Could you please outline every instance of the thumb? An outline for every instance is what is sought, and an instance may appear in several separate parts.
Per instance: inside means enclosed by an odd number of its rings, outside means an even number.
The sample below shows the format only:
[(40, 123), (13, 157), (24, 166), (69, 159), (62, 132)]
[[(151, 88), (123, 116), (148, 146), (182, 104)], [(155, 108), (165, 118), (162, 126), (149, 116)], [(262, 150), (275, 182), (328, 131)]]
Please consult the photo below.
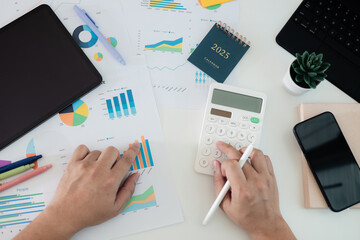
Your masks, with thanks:
[[(214, 174), (213, 179), (216, 196), (218, 196), (224, 185), (225, 185), (226, 181), (224, 177), (221, 172), (221, 164), (218, 160), (214, 160), (213, 162)], [(230, 204), (230, 197), (229, 193), (227, 193), (224, 198), (221, 204), (220, 205), (221, 208), (226, 208), (226, 205)]]
[(138, 173), (134, 173), (136, 174), (133, 174), (126, 179), (123, 185), (119, 190), (117, 194), (117, 196), (115, 200), (115, 206), (119, 213), (124, 210), (125, 207), (128, 202), (133, 194), (135, 189), (136, 183), (138, 180), (140, 176), (140, 174)]

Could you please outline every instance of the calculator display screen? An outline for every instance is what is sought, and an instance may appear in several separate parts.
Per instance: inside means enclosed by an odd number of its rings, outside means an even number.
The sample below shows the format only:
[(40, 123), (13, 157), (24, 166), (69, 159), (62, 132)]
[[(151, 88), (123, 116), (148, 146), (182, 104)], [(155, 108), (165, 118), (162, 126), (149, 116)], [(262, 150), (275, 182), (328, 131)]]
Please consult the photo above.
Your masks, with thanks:
[(211, 103), (225, 106), (239, 109), (253, 112), (258, 113), (260, 114), (263, 101), (261, 98), (245, 95), (227, 91), (216, 89), (214, 89), (212, 98)]

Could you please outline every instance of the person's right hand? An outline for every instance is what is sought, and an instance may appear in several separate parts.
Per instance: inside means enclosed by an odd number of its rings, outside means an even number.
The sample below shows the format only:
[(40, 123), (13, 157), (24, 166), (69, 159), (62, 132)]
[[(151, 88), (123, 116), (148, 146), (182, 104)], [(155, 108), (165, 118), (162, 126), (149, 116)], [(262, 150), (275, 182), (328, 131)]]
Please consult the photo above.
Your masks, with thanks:
[(271, 161), (269, 157), (263, 154), (260, 150), (254, 149), (250, 156), (251, 164), (247, 161), (241, 170), (238, 162), (246, 148), (242, 148), (239, 152), (230, 145), (222, 142), (217, 142), (217, 148), (229, 158), (222, 163), (214, 159), (214, 183), (216, 194), (218, 195), (225, 183), (226, 179), (230, 181), (231, 189), (223, 200), (220, 206), (233, 222), (247, 231), (252, 239), (274, 239), (278, 240), (285, 239), (287, 240), (296, 239), (291, 230), (283, 218), (280, 211), (279, 204), (278, 189)]

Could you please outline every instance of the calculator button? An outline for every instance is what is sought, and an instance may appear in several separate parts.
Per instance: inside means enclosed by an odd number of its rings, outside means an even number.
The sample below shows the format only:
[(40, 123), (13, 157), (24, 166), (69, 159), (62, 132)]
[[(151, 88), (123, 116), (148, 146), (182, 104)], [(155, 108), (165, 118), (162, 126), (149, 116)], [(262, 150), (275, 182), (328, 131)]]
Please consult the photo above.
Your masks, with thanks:
[(236, 130), (232, 129), (231, 129), (227, 131), (227, 136), (230, 138), (234, 138), (236, 135)]
[(205, 168), (206, 167), (210, 164), (209, 163), (207, 159), (205, 158), (201, 158), (199, 164), (200, 166)]
[(241, 117), (242, 121), (249, 121), (250, 119), (250, 117), (248, 116), (243, 116)]
[(211, 125), (208, 125), (205, 130), (207, 130), (205, 131), (209, 134), (211, 134), (215, 132), (215, 126)]
[(227, 120), (223, 119), (220, 119), (219, 122), (222, 126), (223, 125), (227, 124)]
[(254, 134), (249, 134), (248, 137), (248, 141), (252, 142), (251, 143), (255, 142), (256, 138), (256, 135)]
[(255, 117), (252, 117), (251, 120), (252, 123), (258, 124), (260, 121), (260, 119)]
[(205, 144), (209, 145), (213, 143), (214, 139), (210, 136), (209, 136), (205, 138)]
[(225, 133), (226, 132), (224, 128), (221, 127), (216, 130), (218, 131), (216, 131), (219, 136), (223, 136)]
[(220, 150), (215, 150), (215, 151), (213, 155), (214, 158), (220, 158), (222, 154)]
[(246, 139), (246, 133), (244, 132), (239, 132), (237, 136), (239, 140), (243, 140)]
[(251, 125), (250, 128), (251, 131), (256, 131), (260, 128), (259, 127), (255, 125)]
[(246, 123), (241, 123), (240, 126), (240, 128), (245, 129), (247, 129), (249, 125)]
[(237, 122), (232, 121), (228, 123), (230, 124), (229, 125), (232, 127), (236, 127), (238, 125)]
[(201, 151), (204, 156), (209, 156), (211, 153), (211, 149), (208, 147), (204, 147), (204, 149), (203, 147)]
[(208, 119), (209, 122), (216, 122), (217, 118), (213, 116), (210, 116)]
[(243, 146), (244, 145), (240, 143), (236, 143), (235, 146), (236, 150), (240, 150)]

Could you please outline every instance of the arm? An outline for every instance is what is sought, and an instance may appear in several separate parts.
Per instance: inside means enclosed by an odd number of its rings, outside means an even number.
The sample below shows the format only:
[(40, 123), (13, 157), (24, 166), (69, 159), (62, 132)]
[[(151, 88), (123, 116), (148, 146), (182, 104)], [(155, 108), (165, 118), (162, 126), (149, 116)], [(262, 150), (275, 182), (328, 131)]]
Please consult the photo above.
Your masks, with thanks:
[(251, 160), (251, 165), (248, 161), (241, 170), (239, 166), (238, 161), (245, 150), (245, 148), (238, 151), (231, 146), (222, 142), (217, 142), (218, 149), (226, 155), (228, 159), (221, 164), (216, 159), (214, 162), (214, 184), (217, 195), (219, 194), (227, 179), (230, 181), (231, 189), (225, 197), (221, 204), (221, 207), (231, 220), (246, 231), (253, 240), (268, 240), (272, 239), (283, 240), (289, 240), (296, 239), (290, 228), (282, 217), (279, 206), (278, 189), (271, 161), (269, 157), (265, 155), (259, 150), (255, 149), (250, 156)]
[(133, 174), (126, 180), (121, 188), (119, 188), (122, 181), (129, 171), (130, 167), (139, 151), (140, 147), (139, 143), (134, 143), (126, 152), (120, 160), (116, 161), (119, 155), (119, 151), (113, 147), (109, 147), (102, 152), (98, 151), (94, 151), (90, 152), (86, 146), (82, 145), (76, 149), (70, 162), (60, 182), (53, 199), (44, 211), (20, 233), (15, 238), (15, 240), (30, 239), (51, 239), (55, 240), (59, 239), (69, 239), (80, 230), (86, 227), (96, 225), (116, 216), (120, 213), (133, 194), (139, 174)]

